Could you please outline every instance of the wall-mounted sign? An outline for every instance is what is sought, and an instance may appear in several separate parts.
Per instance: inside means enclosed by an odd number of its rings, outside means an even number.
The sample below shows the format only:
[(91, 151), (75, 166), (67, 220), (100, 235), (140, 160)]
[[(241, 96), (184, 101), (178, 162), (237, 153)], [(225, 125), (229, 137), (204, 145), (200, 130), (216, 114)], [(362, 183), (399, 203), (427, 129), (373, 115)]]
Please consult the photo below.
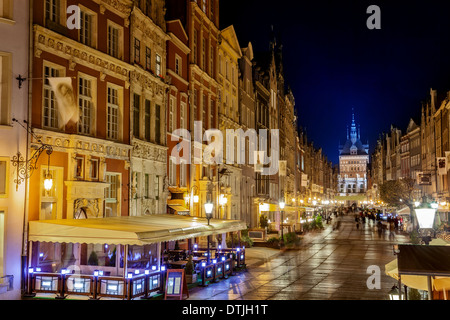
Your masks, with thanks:
[(431, 178), (431, 173), (426, 173), (421, 172), (417, 173), (417, 184), (420, 185), (432, 185)]

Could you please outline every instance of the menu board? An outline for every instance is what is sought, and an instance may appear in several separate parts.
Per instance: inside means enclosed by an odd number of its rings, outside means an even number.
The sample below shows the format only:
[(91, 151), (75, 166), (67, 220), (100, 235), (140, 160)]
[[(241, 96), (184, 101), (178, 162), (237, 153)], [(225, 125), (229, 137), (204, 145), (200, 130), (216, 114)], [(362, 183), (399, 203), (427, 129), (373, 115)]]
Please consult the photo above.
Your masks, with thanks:
[(168, 269), (167, 272), (166, 282), (165, 295), (165, 299), (168, 297), (179, 297), (180, 301), (183, 297), (183, 294), (187, 294), (187, 297), (189, 297), (189, 293), (185, 279), (184, 269)]

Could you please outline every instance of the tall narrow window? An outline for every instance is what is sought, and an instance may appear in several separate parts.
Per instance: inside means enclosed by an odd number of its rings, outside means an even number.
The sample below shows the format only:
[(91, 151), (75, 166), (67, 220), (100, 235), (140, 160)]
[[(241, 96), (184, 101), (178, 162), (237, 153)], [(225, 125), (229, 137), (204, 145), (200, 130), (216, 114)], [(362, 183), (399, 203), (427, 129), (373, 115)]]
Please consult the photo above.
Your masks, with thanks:
[(215, 107), (215, 101), (211, 99), (210, 104), (210, 109), (209, 116), (210, 114), (209, 124), (209, 128), (211, 129), (215, 127), (214, 121)]
[(99, 178), (99, 160), (97, 159), (91, 159), (90, 162), (90, 176), (91, 180), (98, 180)]
[(160, 186), (160, 177), (159, 175), (155, 175), (154, 178), (154, 195), (156, 200), (159, 200)]
[(119, 208), (119, 199), (118, 197), (120, 193), (120, 175), (115, 173), (105, 173), (105, 182), (110, 185), (105, 189), (105, 216), (108, 217), (117, 216)]
[(146, 69), (147, 71), (151, 71), (151, 49), (148, 47), (146, 47), (145, 60), (146, 58)]
[(198, 120), (198, 93), (197, 89), (194, 89), (194, 95), (193, 99), (194, 104), (193, 111), (193, 120), (196, 121)]
[(161, 144), (161, 109), (160, 105), (155, 105), (155, 141), (157, 144)]
[(187, 165), (185, 160), (180, 160), (180, 187), (185, 187), (186, 185), (187, 176), (186, 178), (187, 171), (186, 169), (187, 167)]
[(116, 58), (120, 58), (119, 44), (119, 40), (120, 32), (118, 28), (112, 25), (108, 25), (108, 54)]
[(80, 42), (88, 46), (93, 46), (94, 44), (93, 38), (94, 36), (94, 15), (85, 11), (81, 10), (80, 15), (80, 26), (81, 28), (79, 32), (80, 38)]
[(208, 99), (207, 95), (203, 95), (203, 99), (202, 114), (203, 129), (206, 130), (207, 126), (207, 115), (208, 109), (207, 111), (208, 105)]
[(193, 42), (193, 57), (194, 61), (192, 61), (196, 64), (198, 64), (198, 59), (197, 61), (198, 56), (197, 47), (198, 37), (198, 33), (196, 29), (194, 29)]
[(139, 138), (140, 138), (140, 95), (134, 93), (133, 117), (133, 131), (134, 137)]
[(169, 160), (169, 183), (171, 186), (175, 186), (176, 184), (176, 170), (177, 166), (174, 157), (170, 157)]
[(152, 0), (146, 0), (146, 14), (149, 18), (150, 16), (151, 18), (152, 10), (151, 11), (152, 7), (151, 4)]
[(206, 71), (206, 39), (203, 38), (202, 41), (202, 67), (203, 71)]
[(176, 121), (177, 117), (176, 110), (176, 101), (174, 97), (170, 97), (169, 102), (169, 132), (172, 133), (176, 128)]
[(78, 98), (79, 102), (79, 113), (78, 132), (82, 134), (91, 134), (91, 124), (93, 113), (93, 99), (92, 84), (92, 80), (83, 77), (79, 77), (79, 94)]
[(162, 71), (161, 56), (158, 54), (156, 54), (156, 65), (155, 67), (156, 75), (162, 77)]
[(182, 129), (186, 129), (186, 118), (185, 120), (186, 114), (186, 103), (182, 102), (181, 102), (180, 109), (180, 128)]
[(54, 129), (58, 128), (57, 102), (54, 92), (49, 82), (48, 77), (61, 77), (60, 70), (49, 66), (44, 66), (43, 104), (43, 126), (48, 128), (52, 128)]
[(150, 196), (149, 192), (150, 176), (149, 174), (145, 174), (144, 177), (144, 196), (145, 198), (149, 198)]
[(60, 0), (46, 0), (45, 3), (45, 17), (46, 19), (56, 23), (60, 23)]
[(145, 118), (144, 120), (145, 126), (144, 130), (145, 134), (145, 139), (146, 141), (150, 141), (150, 136), (151, 122), (150, 124), (151, 116), (151, 104), (150, 100), (145, 99)]
[(140, 64), (140, 39), (139, 41), (136, 37), (135, 39), (134, 44), (134, 61), (135, 63)]
[(108, 106), (107, 115), (107, 135), (108, 139), (117, 140), (119, 137), (119, 98), (118, 89), (108, 86), (107, 93)]
[(213, 46), (211, 46), (210, 51), (210, 75), (214, 77), (214, 51), (215, 53)]
[(182, 72), (181, 69), (182, 65), (181, 64), (182, 62), (180, 57), (178, 56), (176, 56), (175, 59), (175, 73), (178, 75), (182, 76)]

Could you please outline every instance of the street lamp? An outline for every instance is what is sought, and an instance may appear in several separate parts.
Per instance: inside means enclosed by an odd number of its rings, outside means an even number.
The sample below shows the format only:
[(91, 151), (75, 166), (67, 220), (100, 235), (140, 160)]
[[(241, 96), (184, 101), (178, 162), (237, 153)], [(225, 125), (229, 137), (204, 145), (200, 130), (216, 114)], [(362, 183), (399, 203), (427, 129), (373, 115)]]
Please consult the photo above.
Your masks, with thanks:
[(400, 293), (397, 285), (394, 285), (390, 291), (389, 294), (390, 300), (403, 300), (403, 293)]
[(208, 225), (210, 224), (210, 220), (212, 217), (213, 207), (213, 203), (211, 201), (207, 201), (209, 202), (205, 203), (204, 208), (205, 206), (205, 211), (206, 217), (208, 221)]
[[(415, 209), (416, 214), (419, 226), (419, 229), (432, 229), (433, 227), (436, 212), (437, 208), (437, 203), (431, 203), (431, 204), (427, 202), (425, 197), (424, 196), (423, 202), (418, 206)], [(430, 241), (430, 237), (422, 237), (422, 238), (427, 245)]]
[(285, 204), (284, 201), (280, 201), (279, 206), (279, 207), (281, 210), (281, 246), (284, 246), (284, 239), (283, 216), (283, 209), (285, 208)]
[[(206, 217), (208, 221), (208, 227), (210, 224), (210, 220), (212, 217), (213, 207), (213, 203), (210, 201), (209, 201), (205, 203), (205, 211)], [(210, 235), (208, 235), (207, 238), (207, 254), (208, 252), (207, 261), (209, 265), (210, 259)]]

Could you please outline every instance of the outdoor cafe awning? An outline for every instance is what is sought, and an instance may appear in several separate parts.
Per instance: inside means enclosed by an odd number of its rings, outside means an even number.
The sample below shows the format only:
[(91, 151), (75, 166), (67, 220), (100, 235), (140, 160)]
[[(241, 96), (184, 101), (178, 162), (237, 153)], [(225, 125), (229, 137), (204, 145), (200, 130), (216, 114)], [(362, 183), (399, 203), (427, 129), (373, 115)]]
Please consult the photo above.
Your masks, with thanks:
[(175, 215), (163, 214), (159, 215), (131, 216), (112, 217), (93, 219), (67, 219), (49, 220), (29, 221), (29, 240), (43, 242), (72, 243), (109, 244), (117, 244), (142, 245), (160, 242), (179, 240), (196, 237), (218, 234), (246, 229), (246, 222), (235, 220), (229, 220), (211, 219), (209, 226), (206, 218)]
[[(430, 244), (430, 246), (412, 247), (402, 246), (402, 248), (408, 249), (415, 248), (424, 249), (423, 252), (417, 252), (417, 250), (403, 250), (406, 251), (412, 251), (410, 252), (406, 252), (406, 260), (404, 256), (400, 268), (401, 280), (403, 284), (409, 287), (421, 290), (428, 290), (427, 275), (432, 274), (435, 276), (431, 278), (433, 288), (438, 291), (446, 290), (450, 290), (450, 281), (448, 264), (443, 263), (443, 257), (448, 259), (447, 254), (442, 255), (440, 254), (435, 256), (435, 254), (427, 252), (430, 248), (435, 247), (437, 251), (436, 252), (448, 252), (450, 249), (450, 243), (441, 239), (434, 239)], [(384, 266), (387, 275), (397, 280), (398, 280), (399, 276), (398, 259), (395, 259)], [(438, 270), (432, 265), (438, 265), (440, 269), (444, 270)], [(424, 266), (427, 270), (427, 272), (423, 272)], [(443, 251), (442, 246), (447, 246)], [(441, 277), (437, 275), (441, 273)]]

